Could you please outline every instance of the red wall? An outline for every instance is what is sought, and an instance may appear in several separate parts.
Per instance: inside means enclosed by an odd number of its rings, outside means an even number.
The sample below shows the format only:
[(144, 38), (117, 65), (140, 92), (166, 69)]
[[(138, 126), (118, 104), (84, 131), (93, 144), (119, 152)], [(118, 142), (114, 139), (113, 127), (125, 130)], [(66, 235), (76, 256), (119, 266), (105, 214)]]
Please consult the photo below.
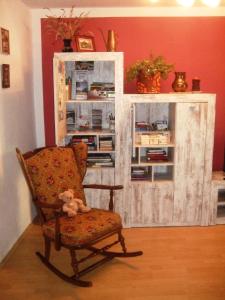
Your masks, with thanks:
[[(105, 51), (104, 43), (101, 35), (98, 29), (100, 28), (106, 33), (109, 28), (117, 31), (119, 42), (117, 51), (124, 52), (124, 57), (125, 67), (136, 60), (148, 57), (150, 51), (157, 55), (163, 55), (169, 63), (175, 63), (175, 71), (186, 71), (187, 79), (191, 90), (191, 79), (196, 76), (201, 79), (201, 91), (217, 94), (216, 113), (214, 156), (213, 166), (215, 171), (222, 169), (223, 163), (225, 139), (225, 17), (189, 17), (185, 18), (173, 17), (164, 18), (143, 17), (141, 18), (127, 17), (121, 18), (89, 18), (86, 24), (85, 31), (90, 31), (94, 34), (96, 47), (96, 51)], [(54, 117), (53, 94), (53, 82), (52, 61), (54, 52), (60, 52), (62, 48), (62, 42), (52, 43), (53, 39), (46, 33), (45, 29), (46, 23), (46, 19), (42, 21), (42, 50), (43, 70), (44, 112), (46, 144), (49, 145), (54, 144)], [(175, 74), (171, 74), (167, 80), (162, 82), (162, 92), (171, 92), (171, 85)], [(135, 93), (135, 83), (125, 83), (125, 93)]]

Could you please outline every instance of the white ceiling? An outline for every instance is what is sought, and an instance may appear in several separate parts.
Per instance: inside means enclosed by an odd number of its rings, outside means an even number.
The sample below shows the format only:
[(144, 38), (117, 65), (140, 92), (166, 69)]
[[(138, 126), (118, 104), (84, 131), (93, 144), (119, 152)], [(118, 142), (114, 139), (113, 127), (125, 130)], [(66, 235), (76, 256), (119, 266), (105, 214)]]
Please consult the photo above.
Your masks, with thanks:
[[(151, 0), (20, 0), (23, 2), (29, 7), (32, 8), (64, 8), (71, 7), (75, 5), (75, 7), (124, 7), (151, 6), (172, 6), (176, 5), (176, 0), (159, 0), (158, 3), (151, 3)], [(196, 0), (196, 5), (200, 6), (204, 6), (202, 5), (200, 0)], [(222, 0), (220, 6), (225, 6), (225, 0)]]

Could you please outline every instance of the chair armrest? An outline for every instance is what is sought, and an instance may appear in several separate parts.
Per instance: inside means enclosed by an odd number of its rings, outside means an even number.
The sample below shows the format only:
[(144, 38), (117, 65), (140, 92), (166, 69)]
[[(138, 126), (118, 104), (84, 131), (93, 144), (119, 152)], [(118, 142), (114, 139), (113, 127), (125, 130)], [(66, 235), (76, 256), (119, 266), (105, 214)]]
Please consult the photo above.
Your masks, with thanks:
[(92, 184), (86, 184), (82, 186), (84, 187), (82, 188), (89, 188), (98, 189), (109, 190), (110, 192), (109, 209), (111, 211), (115, 210), (114, 209), (114, 207), (113, 196), (114, 190), (118, 190), (123, 189), (123, 186), (121, 185), (112, 186), (110, 185)]
[(83, 188), (90, 188), (97, 189), (112, 190), (116, 190), (123, 189), (123, 186), (121, 185), (117, 185), (113, 186), (109, 185), (95, 184), (87, 184), (83, 185)]
[(62, 201), (58, 201), (57, 203), (48, 204), (50, 203), (45, 203), (39, 200), (35, 200), (34, 203), (40, 208), (48, 208), (57, 209), (61, 209), (63, 204), (63, 202)]

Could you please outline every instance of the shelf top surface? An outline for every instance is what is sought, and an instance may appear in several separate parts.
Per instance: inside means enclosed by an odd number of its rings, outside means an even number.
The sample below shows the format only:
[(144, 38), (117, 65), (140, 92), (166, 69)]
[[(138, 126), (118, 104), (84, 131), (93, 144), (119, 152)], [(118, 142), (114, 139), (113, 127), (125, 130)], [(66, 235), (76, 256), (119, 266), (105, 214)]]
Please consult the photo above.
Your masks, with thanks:
[(92, 135), (111, 135), (109, 136), (115, 135), (115, 132), (113, 132), (107, 129), (95, 130), (97, 129), (90, 129), (88, 130), (75, 130), (71, 131), (73, 130), (67, 132), (67, 136), (77, 135), (81, 136)]
[(155, 162), (151, 161), (153, 162), (148, 161), (150, 162), (139, 162), (141, 163), (136, 162), (132, 162), (131, 165), (132, 166), (136, 167), (141, 166), (172, 166), (175, 164), (172, 162), (165, 162), (161, 161), (159, 162), (153, 161)]
[(180, 103), (190, 102), (194, 102), (192, 103), (199, 102), (206, 102), (215, 101), (216, 97), (216, 94), (210, 93), (195, 93), (191, 92), (179, 93), (169, 93), (149, 94), (124, 94), (124, 98), (136, 104), (143, 103), (152, 103), (156, 102), (167, 103), (177, 103), (182, 102)]
[(73, 52), (67, 53), (69, 52), (62, 53), (64, 52), (57, 52), (59, 53), (54, 53), (54, 59), (59, 59), (63, 61), (88, 61), (92, 60), (105, 61), (114, 61), (114, 60), (123, 58), (123, 52)]
[(111, 103), (115, 102), (115, 98), (113, 97), (109, 97), (111, 98), (106, 99), (108, 100), (104, 99), (93, 99), (83, 100), (79, 100), (73, 99), (75, 100), (68, 100), (64, 102), (66, 103), (75, 103), (79, 104), (84, 103), (82, 104), (86, 103), (84, 104), (91, 103)]
[(164, 148), (171, 147), (175, 147), (175, 144), (174, 143), (162, 144), (145, 144), (145, 145), (143, 144), (137, 143), (133, 146), (139, 148), (139, 147), (142, 148), (140, 147), (147, 148)]

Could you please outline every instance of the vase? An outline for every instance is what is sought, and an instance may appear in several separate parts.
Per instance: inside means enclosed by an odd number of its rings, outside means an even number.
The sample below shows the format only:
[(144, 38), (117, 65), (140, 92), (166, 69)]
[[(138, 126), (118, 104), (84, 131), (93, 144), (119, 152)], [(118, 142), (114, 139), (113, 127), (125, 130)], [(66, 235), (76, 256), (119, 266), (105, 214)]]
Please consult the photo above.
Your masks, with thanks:
[(117, 44), (117, 40), (115, 32), (112, 30), (108, 30), (108, 34), (107, 43), (106, 47), (108, 52), (112, 52), (116, 51)]
[(160, 77), (161, 79), (160, 73), (156, 73), (155, 75), (149, 76), (145, 75), (143, 72), (139, 71), (136, 84), (137, 92), (142, 94), (147, 93), (160, 93)]
[(72, 40), (70, 39), (63, 39), (64, 47), (62, 50), (62, 52), (73, 52), (73, 47), (72, 49), (71, 44)]
[(184, 72), (175, 72), (175, 78), (172, 84), (172, 87), (175, 92), (185, 92), (188, 86), (187, 82), (186, 81), (186, 73)]

